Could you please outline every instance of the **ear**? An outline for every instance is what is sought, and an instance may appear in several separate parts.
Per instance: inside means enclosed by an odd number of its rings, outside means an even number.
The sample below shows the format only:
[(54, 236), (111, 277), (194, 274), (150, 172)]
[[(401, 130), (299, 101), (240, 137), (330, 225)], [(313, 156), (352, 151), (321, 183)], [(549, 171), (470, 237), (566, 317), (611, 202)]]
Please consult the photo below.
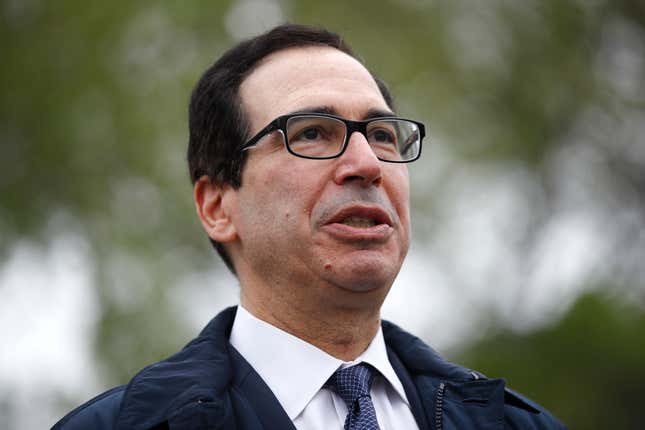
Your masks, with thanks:
[(231, 218), (235, 196), (235, 191), (230, 184), (221, 184), (212, 182), (208, 176), (203, 176), (194, 184), (194, 198), (197, 214), (203, 226), (209, 237), (218, 242), (223, 243), (233, 242), (237, 237), (237, 232)]

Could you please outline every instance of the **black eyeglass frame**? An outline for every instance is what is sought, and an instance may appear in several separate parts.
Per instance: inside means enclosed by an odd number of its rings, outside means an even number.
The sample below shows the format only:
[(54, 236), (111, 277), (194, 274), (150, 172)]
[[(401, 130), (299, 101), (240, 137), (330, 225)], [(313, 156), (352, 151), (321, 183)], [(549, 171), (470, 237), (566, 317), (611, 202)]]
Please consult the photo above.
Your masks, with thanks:
[[(331, 159), (339, 157), (344, 153), (348, 145), (350, 136), (355, 132), (360, 132), (367, 140), (367, 128), (370, 123), (375, 122), (393, 120), (407, 121), (416, 125), (419, 133), (419, 149), (416, 157), (408, 160), (385, 160), (377, 156), (378, 159), (384, 162), (395, 163), (409, 163), (417, 160), (421, 156), (423, 138), (425, 137), (425, 127), (423, 123), (410, 119), (393, 116), (377, 117), (362, 121), (356, 121), (350, 120), (334, 115), (322, 113), (294, 113), (280, 116), (275, 119), (257, 133), (242, 146), (241, 150), (244, 151), (254, 146), (264, 137), (268, 134), (277, 130), (281, 132), (283, 136), (283, 142), (288, 152), (297, 157), (316, 160)], [(346, 135), (342, 146), (340, 150), (336, 155), (320, 157), (307, 156), (295, 153), (289, 146), (287, 134), (287, 124), (290, 119), (295, 117), (322, 117), (334, 119), (344, 123), (346, 128)]]

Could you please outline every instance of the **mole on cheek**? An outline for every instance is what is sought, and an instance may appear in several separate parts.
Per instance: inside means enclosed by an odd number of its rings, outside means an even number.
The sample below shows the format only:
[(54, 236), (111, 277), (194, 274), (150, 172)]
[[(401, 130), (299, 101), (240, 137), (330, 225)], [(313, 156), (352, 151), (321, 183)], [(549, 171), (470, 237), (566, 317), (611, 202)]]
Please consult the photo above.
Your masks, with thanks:
[(331, 263), (325, 263), (324, 265), (324, 269), (327, 270), (331, 270), (332, 266)]

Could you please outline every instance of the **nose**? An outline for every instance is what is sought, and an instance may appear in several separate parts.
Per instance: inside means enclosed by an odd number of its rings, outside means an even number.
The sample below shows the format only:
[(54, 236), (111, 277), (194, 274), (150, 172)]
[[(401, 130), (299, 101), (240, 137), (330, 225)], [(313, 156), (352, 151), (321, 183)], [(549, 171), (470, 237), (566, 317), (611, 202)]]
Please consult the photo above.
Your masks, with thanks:
[(338, 164), (335, 171), (334, 180), (339, 186), (352, 181), (356, 182), (365, 187), (372, 185), (379, 186), (382, 180), (381, 162), (376, 156), (364, 135), (359, 132), (354, 132), (350, 137), (346, 148), (344, 152), (338, 159)]

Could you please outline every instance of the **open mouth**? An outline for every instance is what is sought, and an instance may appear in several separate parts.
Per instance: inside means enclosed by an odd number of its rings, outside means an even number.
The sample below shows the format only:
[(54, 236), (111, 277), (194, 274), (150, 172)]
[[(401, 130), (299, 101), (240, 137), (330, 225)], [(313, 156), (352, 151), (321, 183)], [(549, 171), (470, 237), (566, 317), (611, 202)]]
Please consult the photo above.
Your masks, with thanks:
[(325, 224), (342, 224), (350, 227), (367, 229), (373, 227), (381, 225), (392, 226), (392, 220), (388, 213), (379, 207), (353, 205), (353, 206), (345, 208), (337, 213), (325, 222)]
[(393, 216), (386, 210), (380, 206), (359, 204), (355, 203), (340, 210), (324, 220), (322, 224), (322, 229), (333, 237), (341, 241), (350, 242), (359, 242), (364, 245), (367, 243), (385, 243), (391, 236), (395, 230)]
[(355, 216), (349, 216), (341, 221), (340, 223), (346, 225), (357, 228), (368, 228), (377, 225), (377, 223), (374, 219)]

